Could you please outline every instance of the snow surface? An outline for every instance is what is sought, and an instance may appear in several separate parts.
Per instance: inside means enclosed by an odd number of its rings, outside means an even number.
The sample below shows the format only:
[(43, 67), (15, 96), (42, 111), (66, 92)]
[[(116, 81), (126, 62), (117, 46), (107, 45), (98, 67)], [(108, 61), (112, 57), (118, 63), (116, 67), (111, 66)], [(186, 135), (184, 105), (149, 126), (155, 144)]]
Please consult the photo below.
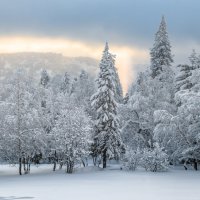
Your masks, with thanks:
[(63, 170), (52, 171), (52, 165), (44, 165), (37, 167), (32, 167), (32, 171), (31, 174), (21, 176), (17, 175), (17, 168), (6, 165), (0, 165), (0, 200), (26, 199), (41, 200), (200, 200), (200, 171), (192, 171), (190, 170), (186, 171), (179, 169), (172, 169), (167, 172), (154, 173), (152, 172), (146, 172), (142, 170), (137, 170), (134, 172), (130, 172), (118, 169), (120, 167), (111, 167), (105, 170), (95, 167), (90, 167), (79, 169), (73, 174), (65, 174)]

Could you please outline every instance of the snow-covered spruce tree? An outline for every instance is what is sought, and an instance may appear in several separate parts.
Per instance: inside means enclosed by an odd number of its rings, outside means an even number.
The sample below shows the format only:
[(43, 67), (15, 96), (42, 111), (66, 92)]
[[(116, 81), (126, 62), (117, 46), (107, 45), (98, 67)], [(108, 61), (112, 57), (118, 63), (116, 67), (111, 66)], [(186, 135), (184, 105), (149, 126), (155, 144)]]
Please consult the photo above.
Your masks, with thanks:
[(40, 84), (44, 87), (46, 87), (48, 84), (50, 80), (50, 78), (46, 70), (44, 68), (41, 73), (41, 75)]
[(80, 107), (76, 107), (70, 100), (67, 102), (65, 101), (64, 96), (60, 96), (59, 104), (61, 105), (62, 109), (57, 117), (56, 121), (55, 126), (52, 131), (52, 137), (54, 141), (54, 145), (52, 150), (56, 150), (57, 154), (61, 156), (63, 165), (64, 164), (67, 166), (66, 171), (68, 173), (73, 173), (74, 167), (77, 163), (83, 163), (84, 159), (89, 155), (89, 148), (91, 140), (91, 123), (90, 119), (86, 113), (85, 113), (84, 109)]
[(179, 65), (176, 67), (180, 68), (180, 70), (178, 74), (176, 75), (175, 82), (175, 88), (176, 92), (180, 91), (181, 90), (189, 89), (193, 86), (192, 85), (190, 78), (192, 74), (192, 67), (188, 65)]
[(129, 99), (130, 98), (128, 93), (126, 93), (125, 97), (123, 99), (123, 103), (126, 104), (128, 103)]
[(200, 55), (197, 55), (196, 51), (193, 49), (191, 55), (189, 56), (189, 60), (191, 64), (191, 66), (193, 70), (196, 69), (200, 68)]
[(199, 80), (200, 76), (200, 55), (197, 55), (197, 54), (194, 49), (190, 57), (189, 58), (190, 61), (192, 66), (191, 67), (190, 69), (191, 73), (191, 77), (190, 75), (187, 79), (190, 84), (190, 86), (192, 86), (191, 90), (198, 93), (200, 90), (200, 84)]
[(198, 68), (193, 70), (192, 71), (192, 75), (189, 77), (187, 78), (190, 80), (187, 80), (191, 83), (192, 87), (191, 90), (194, 92), (198, 93), (200, 90), (200, 80), (199, 82), (200, 78), (200, 69)]
[(64, 75), (63, 80), (62, 78), (61, 88), (60, 88), (63, 93), (67, 93), (69, 96), (71, 92), (71, 79), (70, 75), (66, 72)]
[(96, 93), (91, 97), (92, 105), (97, 113), (97, 117), (95, 127), (95, 131), (96, 131), (94, 139), (95, 146), (98, 152), (101, 156), (103, 161), (103, 168), (106, 168), (107, 159), (113, 158), (117, 159), (121, 156), (119, 155), (124, 151), (124, 147), (120, 136), (120, 132), (118, 120), (117, 115), (117, 105), (115, 97), (116, 88), (115, 87), (115, 79), (113, 71), (114, 59), (113, 55), (109, 51), (108, 44), (106, 43), (102, 58), (100, 64), (100, 70), (99, 75), (97, 81), (97, 86), (98, 88)]
[(163, 16), (158, 30), (155, 36), (155, 41), (150, 53), (151, 57), (151, 67), (150, 65), (151, 71), (151, 75), (153, 78), (155, 77), (163, 71), (163, 67), (166, 67), (171, 66), (172, 62), (173, 64), (173, 57), (172, 59), (170, 40), (169, 42), (168, 36), (166, 24), (165, 19)]

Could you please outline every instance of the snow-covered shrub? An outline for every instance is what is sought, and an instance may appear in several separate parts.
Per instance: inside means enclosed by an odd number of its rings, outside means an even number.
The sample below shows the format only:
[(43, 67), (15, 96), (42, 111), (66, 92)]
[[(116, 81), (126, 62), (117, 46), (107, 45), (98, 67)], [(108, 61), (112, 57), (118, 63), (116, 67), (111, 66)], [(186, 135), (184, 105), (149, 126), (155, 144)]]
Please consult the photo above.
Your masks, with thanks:
[(123, 161), (123, 165), (125, 169), (130, 170), (136, 170), (136, 169), (138, 166), (140, 162), (141, 158), (141, 151), (139, 150), (135, 150), (129, 149), (125, 151), (127, 152), (126, 153)]
[(154, 145), (154, 149), (148, 149), (144, 150), (141, 160), (141, 166), (145, 168), (145, 170), (155, 172), (159, 171), (163, 171), (167, 170), (169, 164), (168, 159), (168, 157), (166, 153), (162, 150), (157, 143)]

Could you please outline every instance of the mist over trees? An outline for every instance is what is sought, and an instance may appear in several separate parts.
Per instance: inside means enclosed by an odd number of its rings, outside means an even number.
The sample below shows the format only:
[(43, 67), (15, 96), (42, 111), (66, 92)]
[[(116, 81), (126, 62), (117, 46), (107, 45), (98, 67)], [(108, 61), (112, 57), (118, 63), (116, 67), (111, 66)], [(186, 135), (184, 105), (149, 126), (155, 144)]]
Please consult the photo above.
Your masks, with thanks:
[(190, 64), (184, 64), (174, 65), (170, 41), (167, 30), (167, 24), (163, 16), (159, 28), (155, 35), (154, 45), (150, 51), (151, 63), (144, 72), (139, 73), (136, 80), (131, 85), (127, 94), (123, 97), (121, 84), (115, 62), (116, 57), (110, 52), (108, 43), (106, 43), (99, 66), (99, 74), (95, 79), (85, 70), (80, 71), (79, 76), (75, 76), (68, 72), (61, 74), (51, 74), (44, 68), (41, 72), (40, 77), (30, 76), (24, 69), (17, 69), (1, 79), (0, 102), (0, 162), (18, 165), (20, 175), (30, 173), (31, 164), (51, 163), (54, 171), (58, 168), (65, 167), (67, 173), (72, 173), (77, 166), (88, 166), (88, 160), (92, 160), (94, 165), (106, 168), (109, 160), (115, 160), (121, 163), (122, 169), (135, 170), (139, 167), (153, 172), (166, 170), (171, 165), (183, 165), (186, 170), (191, 164), (196, 171), (200, 160), (200, 56), (193, 50), (188, 57)]

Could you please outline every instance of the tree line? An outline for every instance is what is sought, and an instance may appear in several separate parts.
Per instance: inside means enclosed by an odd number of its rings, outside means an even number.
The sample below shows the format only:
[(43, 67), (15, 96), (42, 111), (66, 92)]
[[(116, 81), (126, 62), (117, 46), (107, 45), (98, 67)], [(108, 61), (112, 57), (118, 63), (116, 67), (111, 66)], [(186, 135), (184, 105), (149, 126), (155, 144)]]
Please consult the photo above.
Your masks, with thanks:
[(164, 16), (155, 37), (154, 45), (150, 52), (151, 64), (144, 72), (140, 72), (130, 87), (128, 93), (123, 97), (121, 84), (115, 64), (115, 57), (110, 51), (107, 42), (99, 65), (99, 73), (96, 80), (84, 70), (77, 78), (66, 72), (64, 75), (50, 75), (44, 68), (40, 77), (30, 76), (24, 69), (18, 69), (1, 79), (0, 104), (0, 121), (1, 125), (0, 136), (0, 161), (19, 165), (19, 175), (30, 173), (31, 163), (37, 164), (42, 163), (52, 163), (54, 172), (57, 167), (61, 168), (65, 166), (67, 173), (72, 173), (77, 165), (87, 166), (88, 159), (92, 159), (95, 166), (107, 167), (107, 161), (112, 159), (121, 161), (123, 169), (134, 170), (139, 166), (151, 171), (159, 171), (166, 170), (169, 165), (183, 164), (186, 170), (190, 164), (197, 170), (200, 159), (200, 89), (199, 85), (200, 75), (200, 58), (194, 50), (189, 58), (190, 65), (182, 64), (174, 67), (170, 41), (168, 37), (166, 22)]

